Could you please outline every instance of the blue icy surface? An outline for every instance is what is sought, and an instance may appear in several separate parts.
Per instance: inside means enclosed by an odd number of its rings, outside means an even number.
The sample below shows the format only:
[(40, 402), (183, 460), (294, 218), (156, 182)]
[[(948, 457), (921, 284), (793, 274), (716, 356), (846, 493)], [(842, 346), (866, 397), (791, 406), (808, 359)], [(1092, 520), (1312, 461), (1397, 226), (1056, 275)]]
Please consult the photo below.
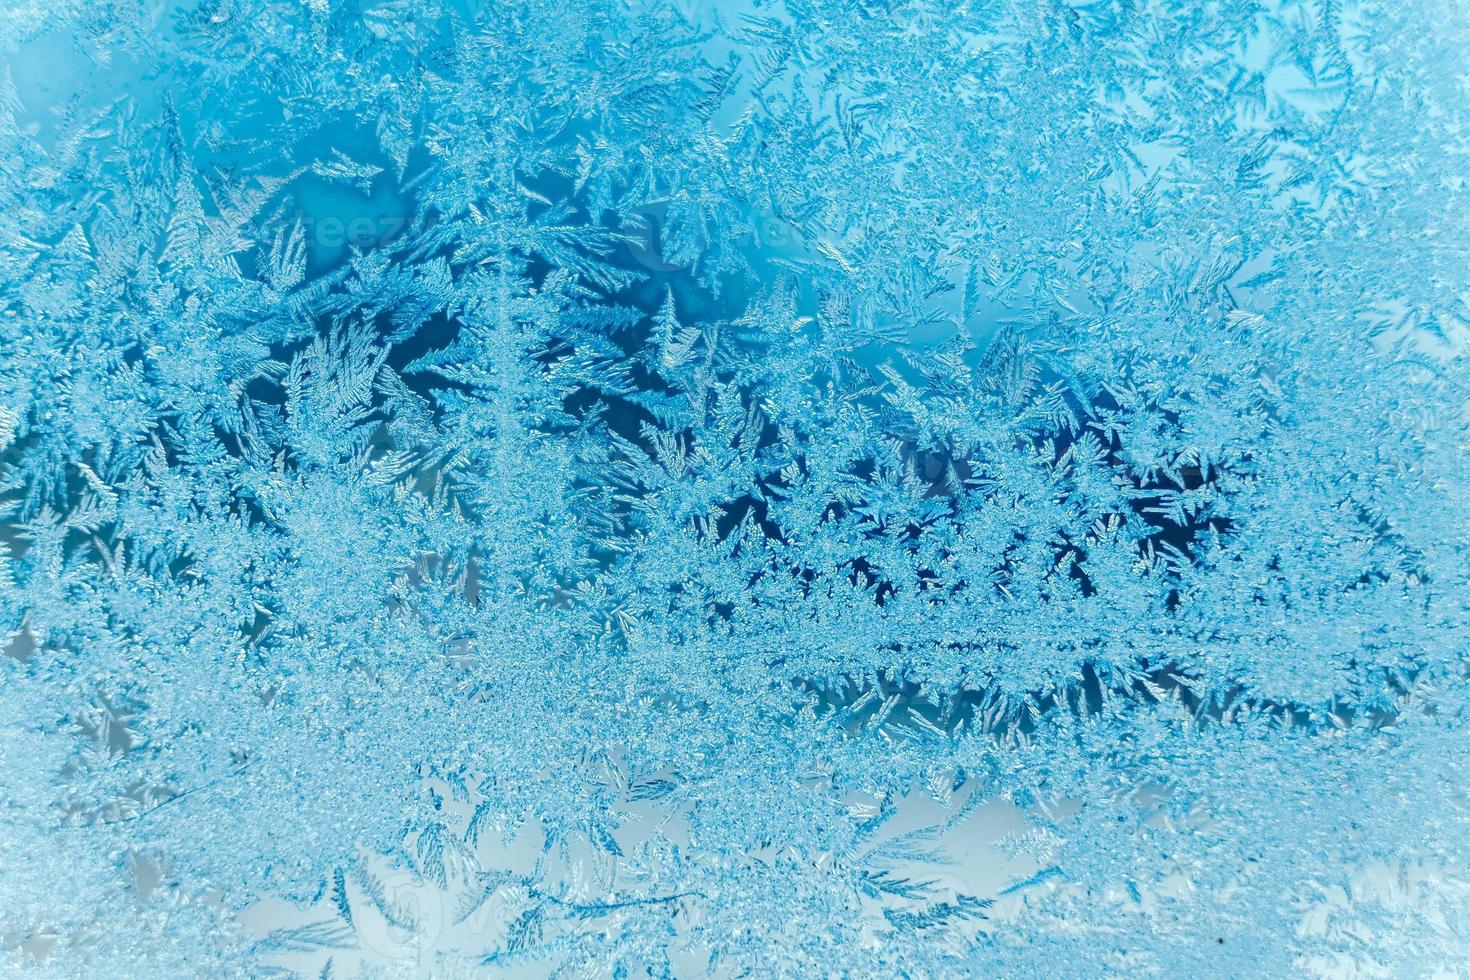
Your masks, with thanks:
[(944, 0), (214, 0), (0, 0), (0, 970), (27, 976), (1423, 976), (1470, 971), (1470, 410), (1470, 6), (1438, 0)]

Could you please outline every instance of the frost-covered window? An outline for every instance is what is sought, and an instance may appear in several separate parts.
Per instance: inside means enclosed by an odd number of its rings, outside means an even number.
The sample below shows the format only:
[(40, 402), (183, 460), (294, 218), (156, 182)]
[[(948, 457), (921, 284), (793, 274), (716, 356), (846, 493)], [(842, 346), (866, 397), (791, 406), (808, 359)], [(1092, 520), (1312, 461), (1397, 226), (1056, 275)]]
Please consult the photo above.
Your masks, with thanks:
[(0, 972), (22, 976), (596, 977), (1459, 976), (1470, 969), (1470, 5), (1431, 0), (0, 0)]

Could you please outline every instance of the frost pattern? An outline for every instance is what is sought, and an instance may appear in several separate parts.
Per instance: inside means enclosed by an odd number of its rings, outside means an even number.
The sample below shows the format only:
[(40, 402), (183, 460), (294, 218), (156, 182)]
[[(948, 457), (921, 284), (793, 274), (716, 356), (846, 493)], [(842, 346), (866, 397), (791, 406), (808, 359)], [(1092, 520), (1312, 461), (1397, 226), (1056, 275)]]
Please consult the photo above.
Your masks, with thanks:
[(1469, 651), (1470, 7), (1420, 0), (1198, 3), (1193, 0), (753, 0), (747, 5), (629, 0), (482, 3), (477, 0), (117, 0), (4, 5), (0, 94), (0, 663), (0, 952), (24, 975), (860, 976), (1413, 975), (1470, 970), (1467, 666)]

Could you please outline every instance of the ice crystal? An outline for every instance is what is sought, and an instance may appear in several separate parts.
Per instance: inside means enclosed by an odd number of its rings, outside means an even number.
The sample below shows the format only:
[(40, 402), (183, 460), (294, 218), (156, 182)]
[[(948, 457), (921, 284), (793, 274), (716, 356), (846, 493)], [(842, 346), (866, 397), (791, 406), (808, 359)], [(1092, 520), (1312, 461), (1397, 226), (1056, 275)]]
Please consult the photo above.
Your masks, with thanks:
[(1470, 7), (1421, 0), (972, 0), (570, 0), (131, 0), (5, 3), (0, 13), (0, 905), (0, 956), (22, 975), (593, 976), (1412, 975), (1469, 971), (1470, 601)]

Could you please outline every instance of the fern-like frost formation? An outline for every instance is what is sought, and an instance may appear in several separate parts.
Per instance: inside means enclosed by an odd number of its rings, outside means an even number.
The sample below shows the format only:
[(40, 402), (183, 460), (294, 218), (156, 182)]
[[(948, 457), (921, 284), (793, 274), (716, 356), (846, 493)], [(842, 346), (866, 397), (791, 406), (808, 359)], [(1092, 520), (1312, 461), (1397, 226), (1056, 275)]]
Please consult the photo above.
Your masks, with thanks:
[(22, 976), (956, 977), (961, 976), (1450, 976), (1470, 970), (1470, 411), (1470, 6), (1438, 0), (497, 0), (2, 0), (0, 31), (0, 965)]

